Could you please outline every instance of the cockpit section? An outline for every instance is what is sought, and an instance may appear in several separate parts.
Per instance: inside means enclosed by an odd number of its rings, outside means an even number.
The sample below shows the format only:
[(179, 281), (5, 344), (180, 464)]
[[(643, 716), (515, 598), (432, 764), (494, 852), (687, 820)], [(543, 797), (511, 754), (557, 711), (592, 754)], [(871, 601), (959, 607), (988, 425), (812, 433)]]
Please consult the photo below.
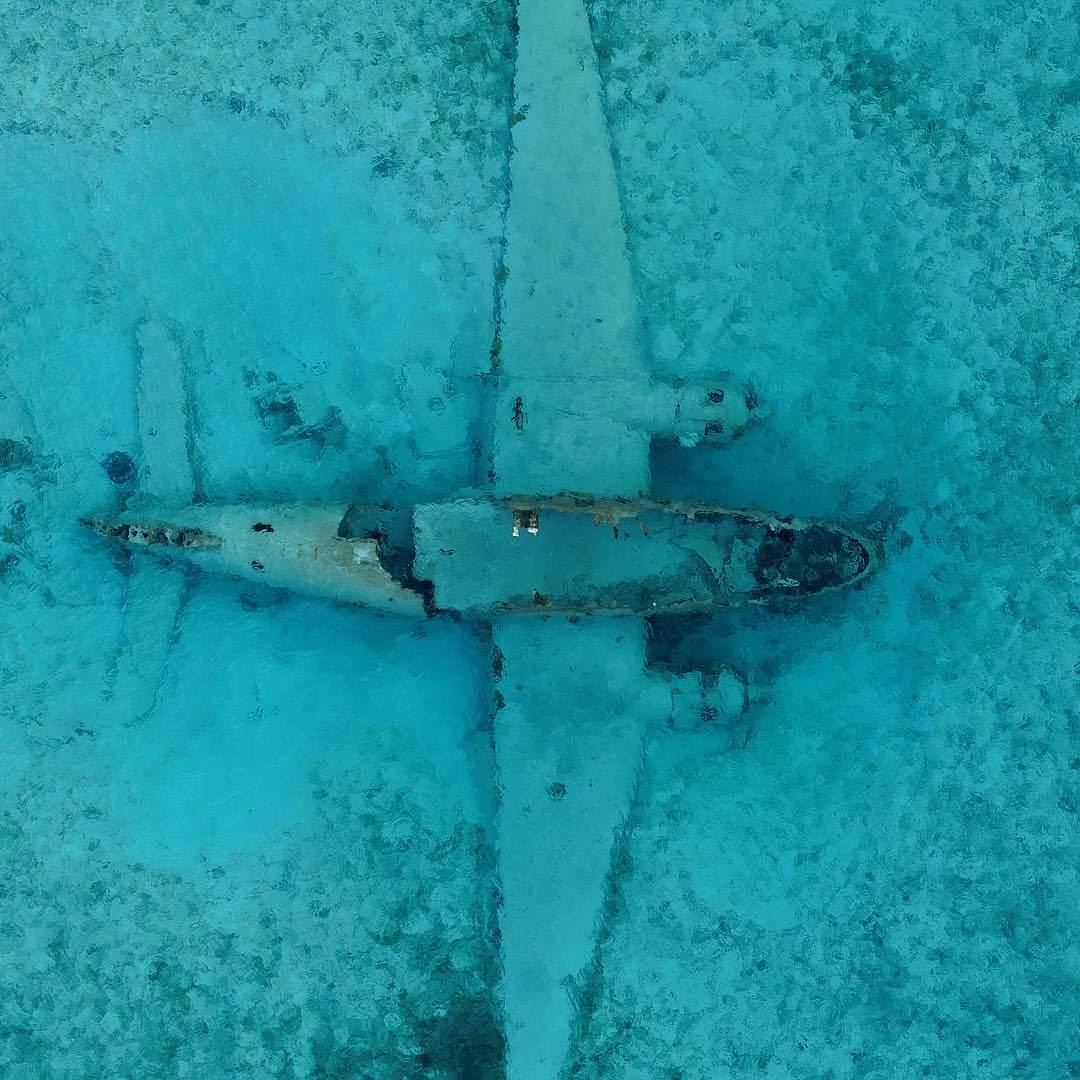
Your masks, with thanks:
[(760, 544), (755, 562), (754, 573), (761, 595), (780, 589), (800, 594), (810, 594), (842, 586), (859, 578), (871, 563), (871, 554), (866, 544), (855, 536), (815, 522), (800, 529), (785, 525), (767, 531)]
[(856, 536), (823, 524), (787, 521), (740, 511), (637, 500), (629, 501), (566, 498), (542, 500), (464, 500), (415, 508), (414, 576), (432, 583), (434, 607), (472, 613), (578, 612), (636, 615), (707, 612), (748, 603), (761, 603), (777, 595), (805, 595), (848, 584), (863, 576), (871, 564), (870, 550)]

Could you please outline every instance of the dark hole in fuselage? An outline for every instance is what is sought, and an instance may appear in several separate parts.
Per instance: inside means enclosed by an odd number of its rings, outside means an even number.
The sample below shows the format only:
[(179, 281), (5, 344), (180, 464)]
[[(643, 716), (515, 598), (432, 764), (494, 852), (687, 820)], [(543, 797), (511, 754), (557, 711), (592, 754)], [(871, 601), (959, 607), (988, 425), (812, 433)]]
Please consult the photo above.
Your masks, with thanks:
[(259, 533), (271, 533), (275, 531), (271, 524), (261, 522), (257, 522), (252, 525), (252, 531)]
[(376, 544), (376, 556), (383, 569), (398, 583), (421, 596), (427, 615), (436, 614), (433, 583), (416, 577), (414, 573), (415, 549), (412, 512), (389, 507), (354, 505), (348, 508), (338, 528), (338, 537), (342, 539), (363, 539), (374, 540)]

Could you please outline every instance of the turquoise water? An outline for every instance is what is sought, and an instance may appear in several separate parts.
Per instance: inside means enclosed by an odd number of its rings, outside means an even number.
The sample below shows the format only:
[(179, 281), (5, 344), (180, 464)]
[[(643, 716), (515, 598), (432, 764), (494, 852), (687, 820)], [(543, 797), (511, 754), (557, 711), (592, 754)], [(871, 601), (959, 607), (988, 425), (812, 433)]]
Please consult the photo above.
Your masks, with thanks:
[[(427, 501), (473, 484), (501, 279), (515, 27), (510, 4), (202, 1), (176, 8), (110, 2), (8, 6), (0, 27), (0, 457), (0, 1075), (14, 1077), (501, 1077), (504, 1054), (487, 630), (447, 616), (412, 623), (111, 552), (76, 521), (149, 485), (138, 409), (184, 414), (196, 494), (206, 499)], [(730, 664), (748, 679), (749, 707), (736, 726), (665, 734), (650, 743), (609, 872), (593, 957), (579, 981), (567, 1071), (581, 1077), (1064, 1077), (1080, 1074), (1078, 602), (1080, 265), (1080, 18), (1069, 4), (591, 2), (588, 7), (634, 282), (653, 370), (665, 376), (724, 376), (754, 390), (758, 421), (726, 447), (653, 446), (654, 492), (839, 520), (879, 542), (884, 566), (866, 587), (782, 611), (753, 609), (675, 627), (669, 647), (681, 664)], [(174, 385), (141, 384), (139, 327), (164, 326), (181, 376)]]

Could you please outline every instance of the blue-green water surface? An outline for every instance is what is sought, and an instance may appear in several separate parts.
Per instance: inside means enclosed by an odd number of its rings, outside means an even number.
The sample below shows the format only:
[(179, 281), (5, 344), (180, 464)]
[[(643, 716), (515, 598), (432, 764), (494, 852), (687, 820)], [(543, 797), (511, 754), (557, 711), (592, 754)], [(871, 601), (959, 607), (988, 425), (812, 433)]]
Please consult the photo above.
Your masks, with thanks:
[[(161, 5), (76, 0), (61, 9), (15, 0), (0, 22), (0, 521), (0, 1076), (26, 1080), (103, 1077), (501, 1077), (492, 778), (483, 773), (491, 657), (483, 634), (448, 616), (414, 624), (112, 554), (76, 520), (133, 494), (139, 480), (139, 325), (165, 325), (182, 364), (194, 478), (204, 498), (414, 500), (447, 496), (476, 478), (473, 436), (495, 324), (513, 70), (512, 4), (227, 0)], [(753, 390), (759, 421), (727, 448), (653, 448), (657, 493), (846, 521), (880, 543), (884, 565), (867, 587), (785, 612), (755, 610), (685, 626), (679, 656), (734, 665), (749, 677), (750, 707), (737, 731), (704, 730), (658, 741), (649, 755), (610, 892), (567, 1069), (590, 1079), (1080, 1076), (1080, 651), (1080, 69), (1080, 15), (1067, 3), (589, 0), (635, 283), (655, 371), (668, 377), (722, 373)]]

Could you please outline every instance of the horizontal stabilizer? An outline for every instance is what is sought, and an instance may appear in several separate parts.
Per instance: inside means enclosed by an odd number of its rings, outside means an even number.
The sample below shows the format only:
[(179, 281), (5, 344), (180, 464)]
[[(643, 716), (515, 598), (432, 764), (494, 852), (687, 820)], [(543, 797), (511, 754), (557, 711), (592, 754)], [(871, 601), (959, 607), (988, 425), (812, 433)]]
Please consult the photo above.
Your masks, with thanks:
[(138, 356), (138, 422), (142, 449), (141, 488), (163, 502), (183, 506), (195, 498), (195, 484), (191, 460), (192, 435), (182, 349), (169, 327), (158, 319), (142, 322), (136, 329)]

